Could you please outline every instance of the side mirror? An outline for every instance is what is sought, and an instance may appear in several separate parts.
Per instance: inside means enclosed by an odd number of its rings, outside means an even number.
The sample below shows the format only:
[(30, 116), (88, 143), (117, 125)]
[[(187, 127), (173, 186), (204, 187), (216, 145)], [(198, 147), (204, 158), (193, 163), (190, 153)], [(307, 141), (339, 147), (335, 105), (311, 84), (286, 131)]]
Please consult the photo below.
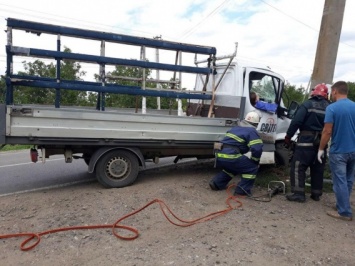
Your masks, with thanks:
[(289, 106), (287, 113), (287, 117), (290, 119), (293, 119), (294, 116), (299, 106), (300, 105), (296, 102), (294, 101), (293, 100)]

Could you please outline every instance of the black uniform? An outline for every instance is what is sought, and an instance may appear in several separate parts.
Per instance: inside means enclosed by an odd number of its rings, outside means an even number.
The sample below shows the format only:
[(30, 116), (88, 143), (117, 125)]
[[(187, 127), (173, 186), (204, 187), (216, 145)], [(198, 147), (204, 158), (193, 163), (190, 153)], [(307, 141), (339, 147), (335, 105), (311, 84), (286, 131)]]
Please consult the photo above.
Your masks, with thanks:
[(288, 137), (292, 138), (296, 131), (300, 131), (291, 162), (290, 177), (292, 192), (303, 196), (305, 195), (305, 189), (306, 171), (308, 167), (310, 167), (311, 181), (311, 197), (315, 199), (322, 195), (324, 166), (325, 166), (325, 159), (322, 164), (316, 159), (322, 131), (324, 126), (325, 110), (329, 104), (328, 100), (321, 96), (313, 96), (313, 97), (305, 101), (298, 109), (291, 123), (287, 132)]

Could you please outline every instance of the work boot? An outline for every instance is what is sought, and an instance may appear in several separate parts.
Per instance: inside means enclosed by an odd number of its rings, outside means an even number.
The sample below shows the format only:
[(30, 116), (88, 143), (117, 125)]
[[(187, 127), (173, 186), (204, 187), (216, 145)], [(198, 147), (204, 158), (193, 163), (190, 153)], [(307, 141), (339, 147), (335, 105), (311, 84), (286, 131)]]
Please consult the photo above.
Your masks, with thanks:
[(215, 191), (218, 191), (219, 190), (213, 181), (211, 180), (209, 183), (210, 188)]
[(314, 200), (315, 201), (319, 201), (320, 200), (320, 196), (318, 195), (311, 194), (310, 198)]
[(305, 195), (304, 194), (300, 194), (294, 193), (295, 194), (287, 195), (286, 196), (287, 200), (292, 201), (298, 202), (302, 203), (306, 201)]

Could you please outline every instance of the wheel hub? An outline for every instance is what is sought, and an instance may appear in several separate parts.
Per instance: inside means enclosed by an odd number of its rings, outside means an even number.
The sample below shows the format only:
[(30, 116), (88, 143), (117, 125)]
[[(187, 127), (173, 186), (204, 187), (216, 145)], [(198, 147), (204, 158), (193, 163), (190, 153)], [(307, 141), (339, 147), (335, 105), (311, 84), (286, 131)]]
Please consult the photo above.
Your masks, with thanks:
[(111, 176), (111, 178), (118, 179), (125, 177), (126, 175), (129, 171), (129, 165), (128, 161), (124, 158), (120, 157), (113, 157), (107, 164), (106, 171), (109, 176)]

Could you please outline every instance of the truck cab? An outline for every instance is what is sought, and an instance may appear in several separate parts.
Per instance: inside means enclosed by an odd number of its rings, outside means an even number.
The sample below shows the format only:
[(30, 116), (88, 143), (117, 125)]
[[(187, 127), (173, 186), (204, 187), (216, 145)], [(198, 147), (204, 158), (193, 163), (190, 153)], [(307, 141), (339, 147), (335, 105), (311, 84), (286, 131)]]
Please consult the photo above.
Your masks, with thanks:
[[(264, 151), (260, 162), (266, 164), (274, 163), (287, 164), (288, 160), (288, 153), (283, 146), (283, 140), (291, 120), (287, 115), (287, 110), (283, 104), (282, 97), (285, 82), (283, 77), (267, 68), (256, 67), (247, 65), (243, 65), (237, 62), (233, 62), (229, 64), (223, 64), (217, 65), (214, 77), (206, 82), (199, 74), (196, 78), (195, 90), (198, 91), (215, 94), (214, 101), (208, 100), (191, 100), (188, 114), (194, 113), (198, 113), (202, 116), (207, 116), (207, 110), (212, 110), (212, 117), (223, 117), (243, 119), (248, 112), (254, 111), (258, 113), (260, 117), (260, 122), (257, 129), (264, 143)], [(259, 108), (251, 103), (250, 92), (254, 92), (258, 94), (260, 101), (265, 102), (264, 106), (276, 107), (274, 109)]]

